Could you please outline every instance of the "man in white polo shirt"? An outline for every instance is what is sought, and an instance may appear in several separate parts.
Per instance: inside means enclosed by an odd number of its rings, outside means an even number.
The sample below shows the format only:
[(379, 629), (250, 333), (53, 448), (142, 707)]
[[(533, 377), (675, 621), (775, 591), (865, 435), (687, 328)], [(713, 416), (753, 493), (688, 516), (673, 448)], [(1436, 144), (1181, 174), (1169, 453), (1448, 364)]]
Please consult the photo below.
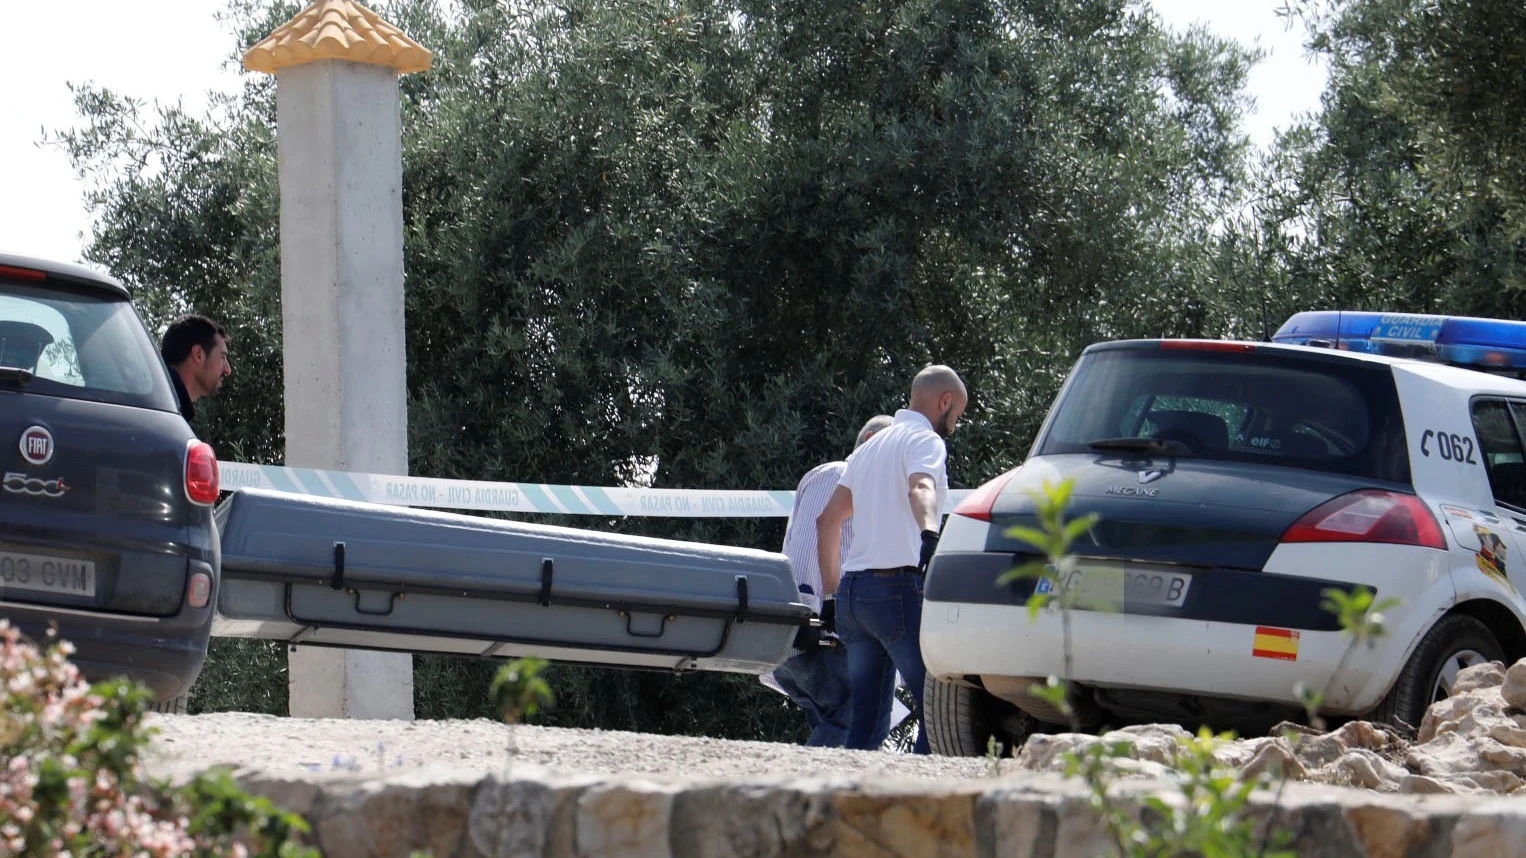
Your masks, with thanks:
[[(945, 438), (952, 434), (967, 404), (967, 390), (957, 374), (948, 366), (934, 365), (919, 372), (912, 385), (909, 407), (896, 412), (894, 422), (852, 453), (832, 497), (817, 520), (818, 560), (825, 594), (837, 595), (836, 627), (847, 651), (852, 712), (845, 748), (874, 749), (888, 728), (897, 671), (912, 691), (920, 725), (925, 671), (919, 643), (923, 577), (937, 543), (941, 510), (947, 491)], [(840, 528), (849, 517), (853, 518), (855, 537), (843, 557)], [(929, 753), (925, 727), (920, 729), (913, 752)]]

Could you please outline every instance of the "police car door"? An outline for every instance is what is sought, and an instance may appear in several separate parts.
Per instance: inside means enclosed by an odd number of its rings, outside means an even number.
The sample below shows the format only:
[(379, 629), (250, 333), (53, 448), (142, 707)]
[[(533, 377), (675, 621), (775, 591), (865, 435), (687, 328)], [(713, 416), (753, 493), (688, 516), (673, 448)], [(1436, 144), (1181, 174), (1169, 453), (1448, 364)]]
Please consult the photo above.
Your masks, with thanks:
[(1471, 523), (1471, 534), (1465, 534), (1453, 522), (1453, 532), (1462, 546), (1476, 549), (1478, 569), (1503, 584), (1517, 600), (1526, 590), (1526, 576), (1521, 549), (1526, 543), (1526, 438), (1522, 431), (1526, 424), (1526, 402), (1481, 395), (1473, 400), (1471, 410), (1482, 459), (1495, 501), (1495, 509), (1482, 511), (1485, 515)]

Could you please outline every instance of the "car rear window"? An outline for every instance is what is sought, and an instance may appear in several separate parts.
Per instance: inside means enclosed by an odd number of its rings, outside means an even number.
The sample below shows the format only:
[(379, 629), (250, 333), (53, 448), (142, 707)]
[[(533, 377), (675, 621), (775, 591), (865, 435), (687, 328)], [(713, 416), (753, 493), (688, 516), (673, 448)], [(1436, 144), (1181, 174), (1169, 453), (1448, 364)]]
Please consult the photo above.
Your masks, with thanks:
[(1386, 366), (1333, 358), (1307, 357), (1265, 349), (1249, 352), (1174, 350), (1145, 347), (1104, 349), (1085, 354), (1075, 368), (1038, 448), (1041, 455), (1094, 452), (1091, 442), (1122, 437), (1182, 441), (1196, 458), (1289, 466), (1405, 484), (1411, 482), (1402, 420), (1391, 372)]
[(0, 367), (29, 370), (34, 376), (25, 386), (26, 392), (175, 411), (177, 406), (161, 357), (128, 300), (52, 284), (45, 286), (0, 280)]

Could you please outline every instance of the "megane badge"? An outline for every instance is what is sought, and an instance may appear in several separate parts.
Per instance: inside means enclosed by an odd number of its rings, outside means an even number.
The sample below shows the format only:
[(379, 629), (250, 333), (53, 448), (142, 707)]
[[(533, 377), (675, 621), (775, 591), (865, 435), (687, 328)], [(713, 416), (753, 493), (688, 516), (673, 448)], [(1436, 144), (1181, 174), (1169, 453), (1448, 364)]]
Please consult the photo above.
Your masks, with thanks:
[(54, 452), (54, 439), (48, 429), (38, 425), (33, 425), (24, 430), (21, 436), (19, 446), (22, 457), (30, 464), (39, 466), (44, 465), (51, 460)]
[(1105, 495), (1128, 497), (1147, 498), (1152, 498), (1158, 495), (1159, 489), (1147, 488), (1142, 488), (1127, 486), (1113, 486), (1108, 488), (1104, 492)]
[(1141, 484), (1147, 484), (1156, 480), (1164, 476), (1167, 470), (1160, 468), (1150, 468), (1152, 469), (1143, 470), (1138, 473), (1138, 482)]

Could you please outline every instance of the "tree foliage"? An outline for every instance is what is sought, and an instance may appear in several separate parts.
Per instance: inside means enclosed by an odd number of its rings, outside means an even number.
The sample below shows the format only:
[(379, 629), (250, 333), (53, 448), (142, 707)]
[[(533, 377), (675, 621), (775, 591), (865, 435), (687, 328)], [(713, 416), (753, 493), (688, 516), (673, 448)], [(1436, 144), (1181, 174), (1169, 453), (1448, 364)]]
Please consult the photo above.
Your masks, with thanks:
[(1525, 97), (1526, 8), (1511, 0), (1332, 0), (1298, 7), (1309, 28), (1309, 46), (1328, 58), (1331, 78), (1319, 113), (1286, 134), (1264, 171), (1258, 224), (1238, 236), (1263, 249), (1263, 270), (1271, 270), (1281, 314), (1314, 306), (1457, 313), (1513, 318), (1526, 315), (1526, 138), (1516, 120)]
[[(1082, 346), (1107, 336), (1216, 334), (1233, 324), (1213, 253), (1219, 210), (1242, 186), (1246, 142), (1237, 131), (1249, 54), (1198, 31), (1174, 35), (1145, 7), (1107, 0), (465, 0), (450, 14), (430, 0), (403, 0), (378, 9), (435, 53), (431, 71), (401, 78), (410, 470), (432, 476), (603, 485), (643, 483), (688, 488), (789, 488), (809, 466), (844, 455), (863, 420), (901, 405), (911, 376), (928, 361), (950, 363), (964, 375), (974, 399), (950, 451), (953, 482), (972, 486), (1020, 460), (1064, 373)], [(275, 462), (282, 451), (274, 88), (268, 77), (249, 75), (241, 94), (204, 119), (138, 105), (101, 88), (80, 91), (84, 127), (60, 138), (91, 185), (100, 223), (86, 256), (128, 282), (154, 320), (190, 306), (231, 323), (239, 361), (204, 430), (225, 458)], [(748, 678), (671, 676), (553, 667), (557, 723), (722, 735), (774, 735), (799, 726), (789, 708)], [(645, 519), (570, 523), (771, 549), (783, 535), (779, 520)], [(486, 704), (487, 668), (421, 661), (420, 714), (447, 714)], [(290, 3), (235, 0), (228, 15), (240, 52), (297, 11)]]
[(1315, 46), (1339, 56), (1376, 63), (1382, 75), (1376, 93), (1381, 104), (1410, 124), (1425, 155), (1424, 170), (1440, 190), (1499, 210), (1512, 239), (1526, 237), (1526, 135), (1519, 120), (1526, 108), (1526, 5), (1500, 0), (1425, 0), (1370, 0), (1337, 4), (1328, 11), (1315, 34)]

